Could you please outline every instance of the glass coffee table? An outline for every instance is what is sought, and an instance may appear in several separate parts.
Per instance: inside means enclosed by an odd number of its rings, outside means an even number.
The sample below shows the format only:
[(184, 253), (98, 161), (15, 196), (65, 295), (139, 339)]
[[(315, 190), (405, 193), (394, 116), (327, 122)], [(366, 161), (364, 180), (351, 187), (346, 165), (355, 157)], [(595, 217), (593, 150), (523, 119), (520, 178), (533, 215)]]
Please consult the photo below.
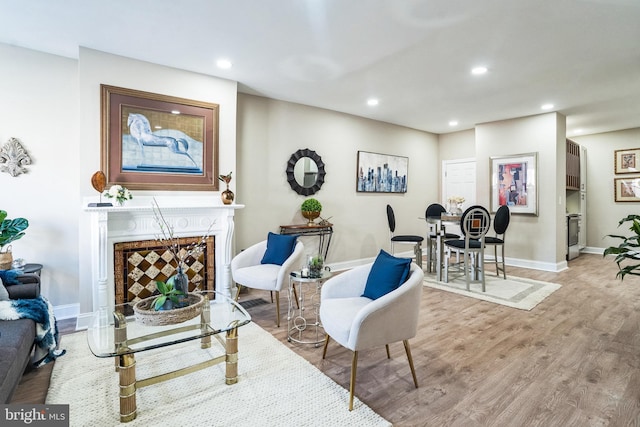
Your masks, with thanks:
[[(119, 377), (120, 401), (120, 422), (127, 422), (137, 418), (136, 389), (188, 374), (226, 361), (226, 371), (225, 380), (226, 384), (235, 384), (237, 380), (238, 343), (237, 329), (251, 322), (251, 316), (236, 302), (220, 293), (209, 291), (200, 293), (206, 297), (201, 314), (190, 320), (173, 325), (153, 326), (144, 325), (133, 316), (124, 316), (131, 311), (133, 303), (115, 305), (112, 313), (104, 309), (93, 314), (92, 322), (87, 334), (89, 347), (94, 356), (102, 358), (113, 357)], [(136, 378), (135, 367), (135, 353), (156, 349), (190, 341), (199, 340), (202, 349), (211, 347), (211, 337), (216, 338), (225, 350), (221, 355), (197, 364), (149, 378), (141, 379)]]

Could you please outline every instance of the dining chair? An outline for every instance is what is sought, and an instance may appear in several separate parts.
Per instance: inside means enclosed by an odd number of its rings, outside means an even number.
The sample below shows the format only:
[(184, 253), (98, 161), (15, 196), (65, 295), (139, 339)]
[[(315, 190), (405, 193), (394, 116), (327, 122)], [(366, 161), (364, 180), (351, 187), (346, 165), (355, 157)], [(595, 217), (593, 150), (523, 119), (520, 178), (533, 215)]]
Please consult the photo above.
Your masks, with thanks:
[(387, 214), (388, 224), (390, 232), (391, 252), (393, 255), (394, 251), (394, 243), (406, 244), (410, 244), (414, 246), (414, 252), (416, 260), (416, 264), (422, 269), (422, 243), (425, 237), (418, 235), (395, 235), (396, 223), (393, 208), (388, 204), (386, 208)]
[(443, 247), (437, 247), (438, 235), (441, 229), (445, 231), (443, 235), (441, 235), (441, 239), (457, 239), (461, 237), (457, 234), (447, 232), (440, 220), (442, 214), (446, 212), (445, 207), (437, 203), (433, 203), (428, 206), (425, 212), (425, 217), (428, 226), (427, 245), (427, 272), (430, 273), (437, 270), (436, 266), (437, 258), (437, 251), (442, 251)]
[[(460, 227), (464, 238), (458, 239), (446, 240), (444, 245), (453, 253), (462, 255), (462, 259), (455, 264), (457, 272), (465, 275), (466, 288), (470, 291), (471, 276), (475, 282), (481, 282), (482, 286), (482, 292), (486, 291), (484, 264), (484, 258), (485, 236), (490, 228), (491, 220), (487, 209), (478, 205), (470, 206), (463, 214), (460, 223)], [(449, 273), (451, 261), (450, 257), (445, 257), (444, 281), (449, 282)]]
[[(505, 234), (510, 222), (510, 212), (508, 206), (504, 205), (499, 207), (495, 215), (493, 223), (493, 228), (496, 236), (485, 236), (485, 245), (492, 245), (494, 248), (494, 257), (497, 277), (498, 276), (499, 278), (501, 270), (506, 281), (505, 255), (504, 250)], [(501, 260), (499, 263), (497, 251), (499, 245), (501, 248)]]

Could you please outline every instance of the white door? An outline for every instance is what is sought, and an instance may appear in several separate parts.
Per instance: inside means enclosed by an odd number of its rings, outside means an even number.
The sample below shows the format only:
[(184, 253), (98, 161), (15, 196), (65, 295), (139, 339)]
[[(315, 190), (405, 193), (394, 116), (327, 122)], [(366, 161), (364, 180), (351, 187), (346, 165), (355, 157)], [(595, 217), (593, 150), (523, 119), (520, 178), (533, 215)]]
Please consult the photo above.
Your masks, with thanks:
[(462, 196), (465, 200), (462, 207), (463, 211), (468, 207), (476, 204), (476, 163), (475, 159), (460, 159), (458, 160), (451, 160), (443, 161), (442, 168), (442, 199), (441, 203), (448, 209), (447, 200), (450, 196)]

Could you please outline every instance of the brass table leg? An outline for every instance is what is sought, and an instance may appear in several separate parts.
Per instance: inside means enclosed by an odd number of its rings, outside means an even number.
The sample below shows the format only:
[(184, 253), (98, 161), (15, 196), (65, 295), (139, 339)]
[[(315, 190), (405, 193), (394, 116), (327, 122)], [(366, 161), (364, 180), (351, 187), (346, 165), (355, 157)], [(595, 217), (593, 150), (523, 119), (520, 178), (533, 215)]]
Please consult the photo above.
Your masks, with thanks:
[(237, 327), (235, 327), (226, 332), (226, 373), (225, 382), (229, 385), (237, 383), (238, 369), (237, 363), (238, 359), (238, 346)]
[(116, 357), (119, 361), (120, 409), (120, 422), (128, 422), (134, 420), (137, 416), (136, 393), (135, 357), (133, 353), (123, 355)]

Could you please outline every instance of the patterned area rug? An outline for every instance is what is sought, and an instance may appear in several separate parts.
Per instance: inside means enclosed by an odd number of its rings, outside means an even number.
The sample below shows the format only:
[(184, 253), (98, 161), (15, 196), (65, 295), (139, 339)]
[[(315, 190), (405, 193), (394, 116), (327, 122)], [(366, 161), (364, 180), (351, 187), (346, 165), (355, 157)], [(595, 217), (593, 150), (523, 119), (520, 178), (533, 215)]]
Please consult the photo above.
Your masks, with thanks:
[(486, 276), (486, 292), (482, 292), (482, 287), (480, 283), (471, 283), (470, 291), (466, 291), (466, 283), (464, 277), (457, 278), (448, 283), (443, 282), (439, 282), (435, 279), (435, 275), (425, 275), (424, 285), (430, 287), (514, 308), (525, 310), (531, 310), (537, 305), (554, 292), (561, 287), (559, 284), (539, 281), (523, 278), (508, 276), (506, 280), (493, 276)]
[[(137, 391), (138, 415), (128, 426), (285, 426), (289, 425), (312, 426), (387, 426), (391, 425), (355, 397), (353, 412), (348, 410), (349, 392), (343, 388), (258, 326), (251, 323), (239, 329), (238, 384), (226, 385), (224, 363), (181, 377), (143, 388)], [(62, 336), (62, 344), (67, 350), (65, 357), (58, 359), (54, 366), (46, 404), (70, 404), (70, 426), (119, 426), (118, 380), (113, 358), (101, 359), (93, 356), (88, 348), (85, 332)], [(198, 340), (175, 346), (136, 354), (137, 378), (144, 378), (204, 360), (208, 352), (213, 351), (216, 357), (223, 351), (215, 339), (211, 349), (201, 350)]]

